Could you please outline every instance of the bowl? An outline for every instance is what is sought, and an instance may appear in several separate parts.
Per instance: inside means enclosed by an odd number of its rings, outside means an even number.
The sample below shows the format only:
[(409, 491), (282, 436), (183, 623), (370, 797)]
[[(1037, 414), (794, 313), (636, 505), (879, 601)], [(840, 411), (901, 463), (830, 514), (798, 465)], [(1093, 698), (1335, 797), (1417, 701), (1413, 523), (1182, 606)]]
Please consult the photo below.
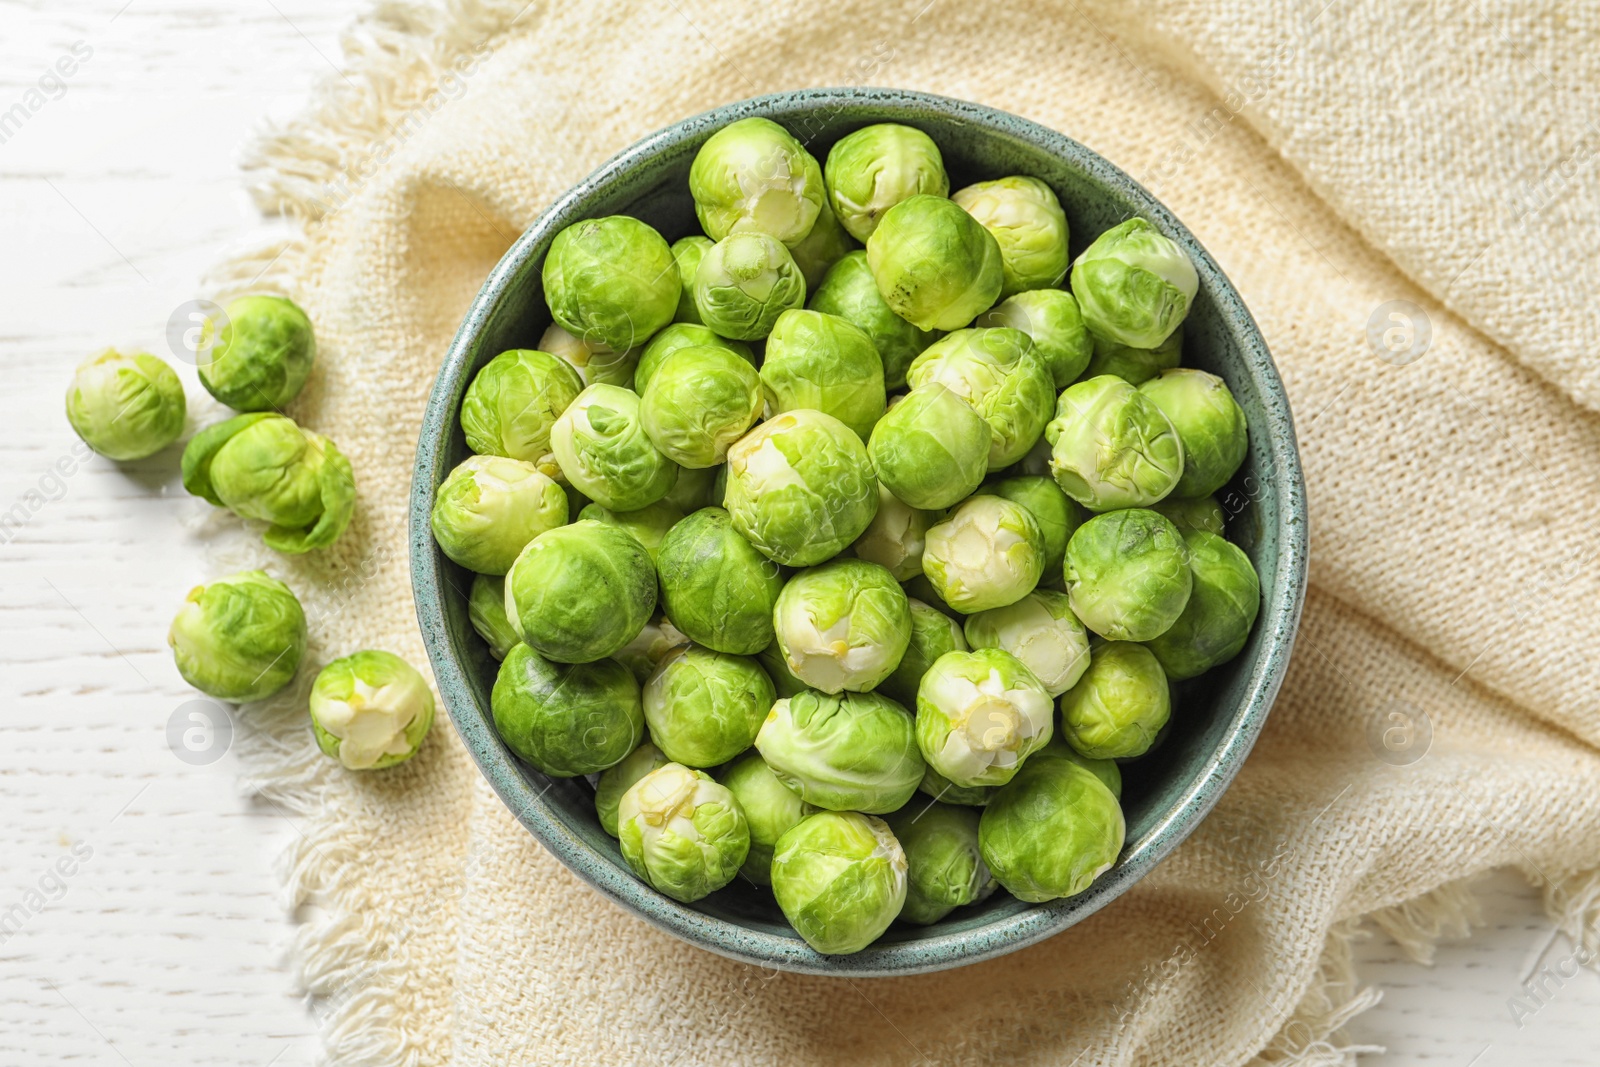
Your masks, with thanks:
[[(1009, 953), (1059, 932), (1105, 906), (1150, 870), (1201, 822), (1237, 772), (1264, 723), (1287, 666), (1303, 600), (1307, 547), (1304, 489), (1289, 406), (1264, 340), (1235, 289), (1187, 228), (1129, 176), (1084, 146), (1050, 128), (969, 102), (898, 89), (810, 89), (754, 98), (694, 116), (648, 136), (611, 159), (550, 206), (505, 254), (474, 301), (444, 361), (427, 407), (418, 446), (411, 497), (411, 563), (418, 616), (444, 705), (479, 769), (523, 826), (578, 876), (635, 915), (699, 947), (759, 966), (800, 972), (857, 976), (902, 975), (950, 968)], [(1054, 187), (1068, 216), (1074, 257), (1098, 234), (1130, 216), (1142, 216), (1182, 246), (1196, 264), (1200, 286), (1186, 325), (1184, 362), (1223, 377), (1248, 417), (1250, 449), (1242, 469), (1219, 497), (1230, 516), (1230, 536), (1248, 553), (1260, 575), (1264, 604), (1248, 644), (1236, 660), (1180, 687), (1172, 723), (1154, 751), (1125, 769), (1126, 845), (1116, 865), (1078, 896), (1034, 906), (1001, 892), (930, 927), (892, 927), (877, 943), (851, 956), (825, 956), (810, 949), (787, 925), (768, 892), (740, 881), (689, 906), (668, 899), (635, 877), (597, 820), (588, 780), (547, 778), (512, 755), (494, 730), (489, 699), (498, 664), (469, 624), (466, 601), (472, 576), (445, 558), (430, 536), (429, 515), (437, 486), (469, 453), (457, 417), (464, 391), (478, 368), (504, 349), (535, 346), (550, 321), (543, 299), (540, 268), (551, 239), (573, 221), (613, 214), (633, 214), (657, 228), (669, 241), (698, 230), (686, 177), (697, 148), (717, 129), (749, 115), (767, 116), (790, 129), (821, 160), (834, 140), (864, 125), (888, 120), (922, 128), (940, 145), (954, 187), (1011, 174), (1033, 175)]]

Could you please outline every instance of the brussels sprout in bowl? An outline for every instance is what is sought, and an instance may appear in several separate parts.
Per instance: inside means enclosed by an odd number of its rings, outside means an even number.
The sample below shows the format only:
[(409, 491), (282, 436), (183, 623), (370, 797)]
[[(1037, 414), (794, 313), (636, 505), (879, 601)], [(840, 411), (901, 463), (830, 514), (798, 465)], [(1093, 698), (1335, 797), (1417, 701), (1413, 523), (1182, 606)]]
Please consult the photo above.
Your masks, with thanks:
[[(1236, 773), (1264, 722), (1286, 668), (1303, 597), (1306, 551), (1304, 494), (1288, 403), (1264, 342), (1231, 283), (1185, 227), (1126, 174), (1068, 137), (1005, 113), (962, 101), (892, 89), (823, 89), (774, 95), (730, 105), (680, 122), (623, 151), (550, 206), (500, 261), (469, 312), (441, 369), (420, 435), (412, 498), (412, 569), (419, 617), (446, 709), (481, 771), (517, 817), (541, 843), (596, 889), (647, 921), (701, 947), (758, 965), (818, 974), (897, 975), (941, 970), (1002, 955), (1049, 937), (1106, 905), (1159, 862), (1203, 819)], [(862, 950), (840, 956), (817, 951), (798, 934), (771, 891), (741, 876), (687, 904), (654, 889), (637, 875), (596, 814), (596, 776), (548, 777), (514, 754), (495, 729), (490, 694), (501, 666), (468, 615), (474, 576), (441, 553), (428, 521), (441, 482), (470, 455), (458, 414), (475, 374), (503, 351), (536, 349), (551, 321), (541, 275), (554, 237), (576, 222), (622, 215), (640, 219), (670, 245), (702, 231), (690, 192), (690, 166), (711, 135), (747, 117), (772, 120), (818, 162), (847, 134), (886, 122), (921, 130), (937, 145), (952, 191), (1019, 175), (1039, 180), (1053, 190), (1066, 217), (1071, 263), (1126, 219), (1139, 218), (1193, 261), (1196, 279), (1183, 319), (1183, 365), (1219, 377), (1235, 397), (1249, 427), (1244, 463), (1215, 494), (1229, 534), (1258, 575), (1263, 603), (1239, 655), (1181, 688), (1169, 724), (1147, 756), (1123, 769), (1124, 843), (1108, 868), (1077, 894), (1030, 904), (1008, 891), (984, 896), (927, 926), (899, 920)], [(1032, 853), (1020, 833), (990, 867), (1014, 884), (1038, 882), (1055, 857)], [(1153, 268), (1166, 246), (1148, 240), (1133, 248), (1101, 247), (1099, 276)], [(1052, 771), (1040, 749), (1034, 778), (1051, 797), (1088, 779)], [(1143, 344), (1163, 327), (1169, 302), (1143, 309), (1148, 320), (1124, 325)], [(809, 173), (800, 159), (794, 207), (808, 200)], [(718, 496), (680, 509), (722, 505), (721, 483), (706, 470)], [(1103, 855), (1068, 856), (1097, 871)], [(992, 478), (1049, 472), (1010, 467)], [(909, 804), (932, 800), (925, 782)], [(1165, 515), (1180, 502), (1175, 497), (1157, 504)], [(1008, 812), (998, 808), (988, 821), (1002, 825)]]

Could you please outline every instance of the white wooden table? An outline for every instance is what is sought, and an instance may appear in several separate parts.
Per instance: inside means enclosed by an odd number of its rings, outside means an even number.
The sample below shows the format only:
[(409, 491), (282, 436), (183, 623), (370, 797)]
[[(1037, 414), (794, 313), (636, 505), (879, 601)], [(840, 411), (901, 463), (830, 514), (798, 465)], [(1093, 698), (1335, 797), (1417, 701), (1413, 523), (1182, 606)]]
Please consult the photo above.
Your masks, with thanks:
[[(296, 829), (279, 811), (239, 797), (232, 754), (204, 767), (180, 762), (166, 744), (167, 721), (190, 694), (173, 669), (163, 634), (186, 590), (205, 576), (171, 451), (120, 470), (100, 458), (78, 463), (60, 399), (75, 363), (113, 344), (164, 353), (164, 323), (219, 254), (265, 233), (238, 184), (237, 147), (265, 115), (293, 115), (312, 80), (335, 68), (339, 33), (364, 0), (77, 0), (40, 4), (0, 0), (0, 115), (21, 102), (28, 114), (0, 132), (0, 588), (0, 1063), (300, 1065), (313, 1060), (312, 1025), (281, 958), (292, 927), (278, 904), (272, 859)], [(1380, 934), (1361, 950), (1363, 978), (1387, 990), (1383, 1003), (1351, 1027), (1357, 1041), (1389, 1047), (1363, 1063), (1472, 1066), (1600, 1063), (1600, 979), (1586, 971), (1557, 988), (1519, 1028), (1507, 1004), (1539, 951), (1553, 964), (1572, 951), (1550, 935), (1534, 894), (1512, 876), (1497, 876), (1483, 890), (1488, 928), (1469, 941), (1443, 947), (1432, 970), (1409, 964)], [(188, 367), (181, 367), (192, 400), (204, 396)]]

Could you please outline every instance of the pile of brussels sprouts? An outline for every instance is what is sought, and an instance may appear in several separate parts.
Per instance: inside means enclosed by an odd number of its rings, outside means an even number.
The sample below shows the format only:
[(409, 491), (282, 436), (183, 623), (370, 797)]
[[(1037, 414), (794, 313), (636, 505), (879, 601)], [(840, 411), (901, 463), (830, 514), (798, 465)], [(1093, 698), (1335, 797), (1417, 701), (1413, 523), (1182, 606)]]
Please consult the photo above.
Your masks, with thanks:
[(693, 162), (688, 185), (704, 232), (670, 244), (647, 223), (624, 215), (579, 221), (554, 237), (542, 270), (553, 323), (536, 348), (499, 353), (470, 382), (459, 416), (471, 456), (441, 484), (430, 519), (442, 552), (474, 573), (469, 617), (500, 663), (492, 693), (493, 721), (508, 748), (548, 776), (594, 776), (597, 817), (637, 876), (667, 896), (690, 903), (742, 878), (769, 889), (794, 929), (820, 953), (858, 952), (896, 921), (929, 924), (1002, 888), (1030, 903), (1079, 894), (1115, 862), (1124, 842), (1119, 763), (1147, 753), (1170, 717), (1169, 681), (1192, 678), (1239, 653), (1257, 616), (1260, 586), (1247, 556), (1227, 540), (1215, 498), (1246, 456), (1246, 420), (1219, 377), (1176, 366), (1197, 272), (1180, 247), (1138, 217), (1110, 229), (1070, 262), (1067, 217), (1049, 186), (1025, 175), (980, 182), (951, 194), (939, 148), (919, 129), (880, 123), (845, 136), (820, 163), (779, 124), (749, 117), (711, 135)]

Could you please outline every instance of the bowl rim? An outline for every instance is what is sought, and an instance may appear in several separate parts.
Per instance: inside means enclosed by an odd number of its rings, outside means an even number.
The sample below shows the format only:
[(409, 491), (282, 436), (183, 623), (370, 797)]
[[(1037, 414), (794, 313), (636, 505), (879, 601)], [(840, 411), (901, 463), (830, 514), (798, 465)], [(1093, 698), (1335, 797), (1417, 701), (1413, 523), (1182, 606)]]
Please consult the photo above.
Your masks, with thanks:
[[(1099, 910), (1149, 872), (1200, 824), (1235, 776), (1265, 723), (1286, 671), (1304, 601), (1308, 546), (1305, 489), (1287, 397), (1261, 332), (1233, 285), (1186, 226), (1131, 176), (1074, 139), (1031, 120), (969, 101), (903, 89), (836, 87), (772, 93), (719, 106), (657, 130), (619, 152), (551, 203), (505, 253), (475, 297), (440, 367), (421, 425), (410, 497), (410, 564), (416, 612), (441, 696), (451, 721), (478, 768), (519, 822), (572, 872), (623, 909), (698, 947), (759, 967), (818, 975), (893, 976), (932, 972), (991, 959), (1041, 941)], [(1219, 747), (1204, 761), (1200, 775), (1148, 832), (1140, 849), (1126, 853), (1085, 892), (998, 918), (981, 927), (873, 946), (850, 956), (824, 956), (794, 937), (781, 937), (699, 912), (660, 894), (573, 834), (541, 799), (474, 699), (465, 667), (452, 652), (441, 591), (449, 584), (428, 522), (435, 490), (449, 467), (449, 441), (457, 411), (449, 399), (469, 370), (474, 340), (540, 243), (574, 220), (577, 205), (656, 153), (753, 114), (785, 121), (820, 107), (856, 108), (886, 108), (883, 121), (911, 121), (930, 110), (1053, 154), (1097, 183), (1118, 193), (1188, 253), (1267, 408), (1265, 435), (1278, 505), (1276, 595), (1264, 604), (1256, 626), (1266, 628), (1263, 642)]]

